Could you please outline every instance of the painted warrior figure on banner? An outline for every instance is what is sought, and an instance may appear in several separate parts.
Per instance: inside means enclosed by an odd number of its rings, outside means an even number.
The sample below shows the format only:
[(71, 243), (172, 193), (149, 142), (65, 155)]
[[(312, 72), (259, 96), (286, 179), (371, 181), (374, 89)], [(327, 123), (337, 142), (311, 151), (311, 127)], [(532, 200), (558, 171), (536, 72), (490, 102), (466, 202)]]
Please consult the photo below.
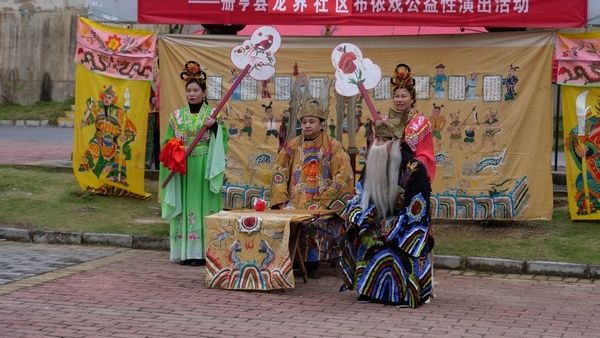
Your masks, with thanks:
[(281, 118), (281, 122), (279, 126), (278, 135), (278, 152), (281, 150), (287, 141), (288, 130), (288, 126), (290, 123), (290, 108), (288, 107), (283, 110)]
[(253, 121), (252, 116), (254, 115), (254, 111), (251, 107), (247, 107), (245, 113), (243, 117), (243, 127), (241, 130), (242, 135), (243, 133), (247, 134), (248, 138), (251, 138), (253, 129), (252, 127)]
[(436, 71), (436, 75), (433, 76), (432, 86), (434, 87), (435, 98), (438, 99), (445, 99), (445, 84), (448, 78), (445, 74), (445, 68), (446, 66), (444, 64), (440, 63), (435, 67)]
[(265, 136), (264, 143), (268, 143), (269, 136), (273, 136), (276, 139), (278, 139), (278, 133), (279, 129), (277, 125), (278, 122), (274, 116), (273, 112), (272, 101), (270, 101), (268, 105), (266, 104), (261, 104), (264, 109), (265, 116), (263, 122), (264, 122), (266, 131)]
[[(586, 106), (586, 100), (589, 90), (586, 90), (578, 95), (576, 101), (577, 126), (568, 133), (567, 146), (570, 155), (575, 161), (578, 172), (575, 179), (575, 202), (577, 207), (576, 212), (578, 216), (596, 214), (600, 209), (600, 167), (600, 115), (596, 112), (600, 112), (600, 104), (595, 105), (596, 113), (590, 112), (591, 106)], [(571, 218), (575, 218), (572, 214)]]
[(366, 166), (359, 182), (356, 186), (357, 195), (348, 203), (343, 216), (347, 221), (341, 264), (344, 283), (342, 290), (357, 290), (359, 300), (414, 308), (426, 302), (432, 294), (432, 263), (429, 255), (435, 243), (431, 234), (430, 211), (430, 201), (431, 187), (425, 166), (413, 157), (411, 149), (402, 140), (405, 121), (393, 118), (375, 122), (375, 140), (368, 153)]
[[(322, 109), (318, 101), (312, 100), (305, 103), (298, 114), (302, 128), (302, 134), (294, 138), (283, 147), (278, 154), (274, 165), (271, 186), (271, 208), (276, 209), (335, 210), (341, 212), (351, 197), (353, 186), (353, 175), (348, 155), (339, 141), (331, 137), (323, 130), (327, 119), (328, 112)], [(319, 261), (328, 261), (338, 258), (340, 253), (337, 243), (343, 232), (343, 222), (338, 216), (326, 219), (318, 219), (310, 224), (301, 235), (301, 246), (304, 253), (309, 278), (319, 278)]]
[(517, 95), (516, 90), (516, 85), (518, 81), (518, 77), (516, 75), (516, 71), (521, 67), (513, 66), (512, 63), (509, 67), (508, 73), (507, 77), (502, 80), (503, 83), (506, 87), (506, 92), (504, 96), (504, 100), (507, 101), (514, 100)]
[(489, 108), (489, 111), (486, 115), (485, 120), (481, 123), (484, 127), (484, 131), (482, 137), (482, 145), (484, 149), (487, 149), (490, 144), (492, 150), (496, 150), (496, 137), (495, 135), (501, 132), (502, 128), (497, 114), (497, 110), (493, 108)]
[[(168, 129), (162, 143), (160, 175), (160, 182), (172, 171), (177, 173), (165, 188), (161, 190), (161, 201), (162, 217), (170, 222), (170, 260), (178, 263), (197, 265), (205, 258), (204, 237), (204, 216), (220, 211), (222, 207), (221, 189), (223, 182), (225, 166), (225, 156), (227, 149), (227, 133), (224, 124), (211, 116), (212, 110), (206, 99), (206, 74), (199, 63), (195, 61), (187, 61), (180, 75), (186, 92), (187, 104), (170, 114)], [(210, 129), (204, 134), (187, 158), (186, 150), (204, 126)]]
[(433, 139), (435, 139), (435, 143), (436, 147), (441, 148), (442, 140), (442, 132), (446, 124), (446, 118), (442, 115), (441, 110), (445, 105), (437, 105), (434, 101), (432, 115), (430, 119)]
[(127, 186), (127, 161), (132, 158), (131, 143), (136, 139), (137, 131), (132, 121), (126, 116), (130, 106), (130, 95), (127, 88), (123, 96), (125, 100), (122, 107), (118, 106), (119, 97), (114, 91), (111, 85), (99, 93), (99, 99), (95, 100), (91, 97), (86, 100), (86, 108), (81, 123), (82, 127), (95, 125), (96, 131), (89, 143), (79, 167), (79, 172), (92, 171), (97, 178), (105, 176), (107, 180)]
[(471, 101), (478, 100), (479, 100), (479, 98), (476, 93), (477, 85), (477, 73), (471, 73), (470, 75), (470, 79), (466, 81), (466, 85), (465, 87), (466, 93), (465, 95), (467, 100)]

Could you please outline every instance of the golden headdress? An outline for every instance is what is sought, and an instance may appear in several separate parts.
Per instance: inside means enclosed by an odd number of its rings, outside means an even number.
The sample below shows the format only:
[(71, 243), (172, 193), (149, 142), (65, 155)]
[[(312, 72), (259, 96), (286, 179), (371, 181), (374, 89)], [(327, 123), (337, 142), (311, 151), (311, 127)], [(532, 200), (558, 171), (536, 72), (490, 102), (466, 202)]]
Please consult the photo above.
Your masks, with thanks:
[(395, 92), (399, 88), (407, 88), (410, 92), (413, 88), (414, 90), (415, 82), (411, 74), (411, 70), (409, 66), (405, 64), (398, 64), (394, 71), (394, 76), (390, 78), (391, 86), (392, 84), (392, 92)]
[(190, 81), (195, 81), (202, 85), (204, 85), (206, 82), (207, 75), (202, 69), (201, 65), (195, 61), (187, 61), (182, 72), (180, 74), (180, 79), (187, 85)]
[(303, 118), (304, 117), (313, 116), (311, 117), (316, 117), (320, 119), (325, 120), (327, 119), (328, 113), (327, 111), (321, 109), (319, 102), (316, 100), (307, 100), (298, 114), (298, 118), (299, 120)]
[(388, 119), (386, 120), (381, 120), (376, 122), (374, 129), (375, 137), (380, 138), (398, 139), (402, 139), (403, 137), (405, 125), (400, 119)]

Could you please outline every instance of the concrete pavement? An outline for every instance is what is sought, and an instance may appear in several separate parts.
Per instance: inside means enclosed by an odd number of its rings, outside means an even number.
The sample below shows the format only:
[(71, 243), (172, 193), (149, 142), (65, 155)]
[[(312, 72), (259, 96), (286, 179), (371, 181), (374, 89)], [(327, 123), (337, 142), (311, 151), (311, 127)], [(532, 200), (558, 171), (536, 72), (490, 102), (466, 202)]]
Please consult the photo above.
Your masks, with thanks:
[(73, 138), (73, 128), (27, 127), (5, 126), (0, 126), (0, 164), (13, 164), (34, 165), (57, 166), (71, 166), (71, 157)]
[(55, 246), (13, 243), (12, 242), (0, 242), (0, 253), (2, 257), (0, 260), (0, 285), (6, 284), (60, 269), (70, 266), (112, 255), (123, 250), (118, 248), (71, 246), (59, 245)]
[[(52, 246), (41, 244), (29, 244), (0, 241), (0, 266), (7, 264), (7, 252), (31, 249), (79, 259), (87, 253), (86, 261), (0, 286), (0, 337), (233, 337), (403, 337), (576, 337), (595, 337), (600, 330), (600, 280), (511, 274), (501, 275), (435, 269), (435, 300), (417, 309), (410, 309), (366, 303), (357, 303), (353, 292), (337, 292), (342, 281), (331, 273), (316, 281), (311, 279), (307, 284), (298, 281), (295, 289), (282, 292), (239, 292), (206, 288), (204, 267), (183, 266), (168, 262), (168, 253), (163, 251), (91, 249), (104, 251), (95, 259), (79, 246)], [(23, 266), (37, 265), (23, 260)]]

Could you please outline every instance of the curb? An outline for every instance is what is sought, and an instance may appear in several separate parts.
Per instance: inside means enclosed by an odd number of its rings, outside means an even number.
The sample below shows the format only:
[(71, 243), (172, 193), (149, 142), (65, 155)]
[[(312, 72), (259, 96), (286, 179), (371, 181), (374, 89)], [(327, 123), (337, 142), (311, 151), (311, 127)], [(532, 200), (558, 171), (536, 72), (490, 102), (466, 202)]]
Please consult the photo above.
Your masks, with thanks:
[(130, 248), (135, 249), (160, 250), (169, 250), (169, 237), (157, 237), (130, 235), (99, 233), (79, 233), (51, 231), (32, 230), (0, 227), (0, 239), (4, 239), (12, 241), (51, 244), (66, 244), (89, 245), (99, 245)]
[[(434, 255), (434, 267), (451, 270), (468, 270), (508, 274), (519, 274), (542, 275), (596, 279), (600, 278), (600, 265), (589, 264), (581, 264), (541, 261), (533, 261), (476, 257), (465, 257), (445, 255)], [(137, 249), (168, 251), (170, 242), (168, 237), (158, 237), (100, 233), (79, 233), (33, 230), (0, 227), (0, 239), (15, 241), (51, 244), (101, 245)]]
[(547, 275), (551, 276), (572, 277), (591, 279), (595, 279), (600, 278), (600, 265), (567, 263), (558, 262), (517, 260), (493, 258), (471, 257), (448, 256), (442, 255), (434, 255), (434, 267), (452, 270), (470, 270), (495, 273), (510, 274)]
[(0, 126), (5, 126), (26, 127), (56, 127), (52, 125), (51, 125), (49, 120), (45, 119), (41, 119), (43, 120), (0, 120)]

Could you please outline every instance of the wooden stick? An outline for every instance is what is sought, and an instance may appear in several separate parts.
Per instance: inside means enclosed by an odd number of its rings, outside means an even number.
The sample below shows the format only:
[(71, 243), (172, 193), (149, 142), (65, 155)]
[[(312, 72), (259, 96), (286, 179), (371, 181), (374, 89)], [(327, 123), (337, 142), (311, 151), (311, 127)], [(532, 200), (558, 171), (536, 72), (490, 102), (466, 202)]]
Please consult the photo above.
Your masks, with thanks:
[[(210, 118), (215, 119), (218, 114), (230, 97), (234, 91), (238, 86), (241, 82), (243, 78), (250, 70), (252, 66), (249, 63), (241, 72), (236, 79), (217, 107), (214, 110), (210, 116)], [(199, 142), (204, 134), (208, 129), (205, 125), (202, 128), (188, 148), (186, 150), (186, 158), (188, 157), (195, 147)], [(169, 175), (162, 184), (162, 188), (166, 188), (167, 185), (176, 173), (172, 170)]]
[(382, 120), (379, 114), (376, 110), (369, 96), (367, 91), (362, 82), (359, 82), (357, 85), (359, 89), (359, 90), (363, 97), (373, 117), (374, 121)]

